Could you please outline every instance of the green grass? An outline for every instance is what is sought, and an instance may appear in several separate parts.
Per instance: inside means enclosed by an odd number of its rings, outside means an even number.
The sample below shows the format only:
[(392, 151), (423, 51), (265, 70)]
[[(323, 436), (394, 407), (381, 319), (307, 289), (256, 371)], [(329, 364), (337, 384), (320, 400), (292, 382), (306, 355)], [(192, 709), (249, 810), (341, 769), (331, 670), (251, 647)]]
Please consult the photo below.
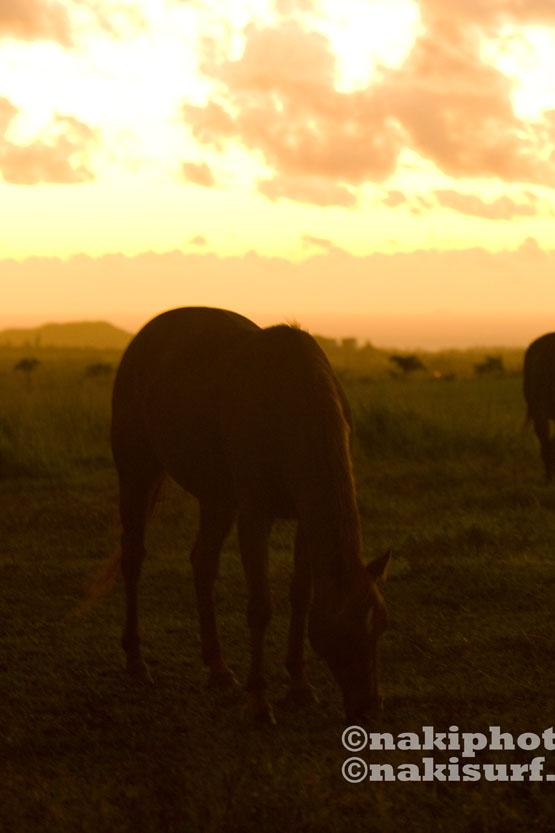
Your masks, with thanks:
[[(345, 783), (341, 776), (343, 719), (339, 695), (324, 665), (309, 651), (309, 670), (321, 704), (295, 713), (277, 708), (277, 728), (254, 728), (243, 714), (244, 692), (216, 693), (205, 687), (188, 555), (196, 531), (196, 503), (168, 483), (150, 528), (141, 589), (141, 620), (145, 649), (155, 680), (154, 687), (136, 687), (124, 674), (119, 643), (123, 606), (121, 582), (87, 614), (76, 613), (88, 583), (117, 542), (117, 485), (107, 446), (110, 380), (83, 380), (78, 359), (68, 362), (61, 356), (28, 386), (14, 373), (0, 376), (3, 404), (0, 436), (0, 828), (15, 833), (235, 831), (312, 831), (505, 833), (552, 830), (555, 802), (552, 783)], [(553, 724), (555, 629), (553, 622), (555, 489), (545, 487), (535, 437), (523, 427), (524, 407), (519, 376), (472, 380), (471, 375), (443, 384), (424, 378), (403, 382), (383, 376), (372, 383), (346, 378), (356, 417), (355, 463), (367, 558), (393, 547), (392, 571), (383, 589), (392, 623), (382, 642), (384, 713), (368, 729), (394, 732), (417, 731), (424, 725), (478, 732), (494, 724), (514, 733), (539, 732)], [(234, 533), (225, 545), (218, 589), (219, 620), (228, 660), (243, 681), (248, 663), (245, 590)], [(275, 610), (267, 641), (269, 695), (277, 703), (285, 690), (286, 676), (282, 666), (288, 617), (291, 524), (279, 524), (272, 534), (272, 580)], [(481, 761), (522, 762), (545, 753), (548, 770), (555, 772), (555, 753), (517, 751), (482, 755)], [(422, 753), (374, 752), (373, 762), (416, 763)]]
[(0, 477), (26, 476), (33, 477), (69, 475), (77, 468), (110, 464), (108, 433), (111, 388), (114, 377), (86, 378), (85, 371), (88, 365), (100, 361), (116, 364), (120, 356), (112, 352), (71, 351), (51, 350), (43, 351), (40, 366), (31, 374), (27, 375), (11, 369), (23, 351), (0, 349), (0, 396), (3, 405), (0, 414)]

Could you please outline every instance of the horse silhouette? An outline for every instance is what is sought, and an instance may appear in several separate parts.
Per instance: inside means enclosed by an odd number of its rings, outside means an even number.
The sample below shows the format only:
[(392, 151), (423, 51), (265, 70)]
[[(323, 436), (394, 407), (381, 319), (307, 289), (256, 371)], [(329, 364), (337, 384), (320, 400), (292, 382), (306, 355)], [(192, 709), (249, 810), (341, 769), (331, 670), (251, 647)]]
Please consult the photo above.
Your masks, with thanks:
[(247, 619), (251, 641), (251, 662), (247, 685), (249, 707), (254, 717), (274, 721), (266, 696), (263, 663), (264, 634), (272, 613), (268, 571), (268, 534), (275, 518), (297, 518), (291, 598), (291, 614), (286, 664), (291, 679), (286, 697), (295, 703), (314, 697), (304, 667), (303, 647), (308, 615), (308, 635), (313, 648), (328, 664), (342, 692), (347, 715), (350, 719), (380, 706), (377, 642), (387, 623), (385, 605), (376, 582), (385, 575), (390, 552), (365, 567), (350, 451), (350, 413), (345, 395), (324, 353), (308, 333), (285, 324), (264, 329), (234, 312), (211, 308), (192, 307), (170, 310), (154, 318), (135, 336), (124, 354), (114, 382), (111, 439), (120, 485), (121, 564), (126, 594), (126, 616), (122, 640), (129, 672), (139, 677), (148, 676), (138, 636), (137, 585), (144, 554), (144, 529), (160, 482), (166, 473), (199, 501), (200, 517), (198, 536), (191, 555), (201, 636), (202, 655), (212, 684), (225, 684), (234, 680), (219, 644), (213, 597), (221, 546), (236, 517), (240, 552), (248, 591)]
[(555, 333), (548, 333), (534, 340), (527, 349), (524, 356), (523, 387), (524, 395), (527, 405), (527, 419), (532, 419), (535, 431), (539, 440), (542, 458), (547, 482), (551, 480), (555, 471), (555, 438), (550, 436), (550, 420), (555, 420)]

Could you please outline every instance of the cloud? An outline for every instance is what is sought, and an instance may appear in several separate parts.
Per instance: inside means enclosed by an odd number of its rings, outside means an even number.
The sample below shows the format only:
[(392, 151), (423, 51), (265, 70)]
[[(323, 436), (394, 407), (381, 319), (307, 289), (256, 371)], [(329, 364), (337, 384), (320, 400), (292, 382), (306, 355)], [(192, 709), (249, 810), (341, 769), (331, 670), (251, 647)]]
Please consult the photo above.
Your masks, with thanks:
[(416, 195), (410, 202), (410, 209), (412, 214), (418, 215), (422, 215), (428, 212), (433, 206), (433, 202), (428, 196)]
[[(341, 316), (359, 316), (360, 330), (343, 329), (342, 336), (358, 335), (376, 342), (370, 321), (377, 316), (430, 315), (439, 309), (456, 311), (457, 315), (544, 315), (555, 306), (555, 250), (542, 250), (534, 240), (525, 240), (516, 250), (491, 253), (479, 248), (455, 251), (417, 250), (412, 252), (355, 257), (336, 249), (328, 238), (316, 238), (314, 254), (295, 264), (283, 258), (269, 258), (250, 253), (242, 256), (220, 257), (207, 253), (147, 253), (133, 257), (115, 255), (93, 258), (81, 255), (64, 260), (53, 258), (33, 258), (22, 261), (0, 259), (0, 281), (5, 295), (1, 316), (40, 316), (44, 319), (135, 317), (137, 324), (165, 309), (185, 304), (228, 308), (267, 323), (295, 318), (311, 328), (311, 321), (324, 316), (337, 327)], [(444, 344), (454, 346), (451, 318), (443, 316)], [(410, 343), (413, 336), (397, 327), (395, 342)], [(379, 343), (391, 344), (394, 340), (393, 331), (383, 330)], [(466, 343), (476, 343), (472, 331), (466, 330)], [(431, 328), (424, 334), (428, 344), (434, 340)], [(517, 332), (506, 328), (512, 344)], [(318, 326), (318, 333), (333, 334)], [(496, 335), (491, 331), (487, 343)]]
[(55, 42), (65, 48), (74, 46), (72, 30), (74, 26), (73, 13), (85, 11), (99, 30), (115, 38), (121, 39), (130, 32), (145, 31), (147, 24), (141, 9), (136, 4), (106, 0), (70, 0), (63, 2), (56, 0), (0, 0), (0, 37), (10, 37), (26, 41), (46, 40)]
[(233, 118), (220, 104), (211, 101), (204, 107), (184, 103), (182, 110), (184, 119), (199, 142), (205, 144), (213, 144), (217, 150), (223, 150), (223, 140), (236, 136), (237, 130)]
[(386, 197), (381, 201), (386, 205), (392, 208), (394, 208), (401, 204), (405, 203), (408, 201), (406, 196), (401, 191), (393, 189), (387, 192)]
[(308, 234), (304, 234), (301, 239), (304, 246), (321, 248), (327, 251), (329, 251), (337, 248), (334, 243), (330, 239), (326, 238), (322, 238)]
[(434, 162), (440, 170), (454, 177), (496, 177), (504, 181), (516, 181), (555, 186), (555, 160), (549, 156), (554, 136), (548, 115), (538, 124), (524, 122), (515, 115), (512, 104), (513, 82), (481, 56), (483, 37), (499, 38), (502, 25), (510, 21), (518, 23), (555, 23), (555, 4), (546, 0), (419, 0), (422, 29), (402, 67), (385, 72), (376, 93), (390, 99), (391, 111), (406, 132), (407, 143), (423, 157)]
[(527, 237), (522, 243), (517, 252), (524, 257), (535, 260), (540, 259), (548, 258), (549, 256), (540, 246), (535, 238), (531, 237)]
[(428, 35), (419, 38), (403, 67), (386, 71), (374, 94), (397, 120), (405, 133), (405, 143), (424, 158), (433, 161), (440, 170), (454, 177), (497, 177), (505, 181), (521, 181), (555, 186), (555, 165), (546, 157), (545, 126), (526, 124), (515, 115), (511, 101), (512, 86), (510, 80), (477, 57), (475, 43), (468, 40), (455, 44)]
[(555, 22), (555, 7), (552, 0), (419, 0), (420, 13), (426, 25), (440, 31), (459, 29), (463, 26), (495, 27), (510, 21), (522, 24), (547, 23)]
[(0, 96), (0, 174), (5, 182), (20, 185), (34, 185), (40, 183), (57, 183), (72, 184), (94, 180), (94, 175), (86, 164), (89, 154), (98, 140), (98, 131), (83, 123), (73, 116), (56, 114), (48, 130), (39, 138), (27, 145), (19, 145), (8, 140), (5, 135), (12, 121), (20, 111), (8, 100)]
[[(535, 124), (516, 117), (512, 104), (513, 82), (481, 56), (482, 36), (505, 19), (524, 21), (555, 19), (555, 4), (536, 0), (528, 5), (517, 0), (421, 0), (422, 28), (401, 67), (381, 67), (366, 88), (344, 93), (335, 88), (335, 57), (329, 40), (321, 33), (308, 28), (309, 15), (300, 22), (289, 18), (268, 26), (248, 25), (244, 31), (244, 53), (236, 60), (221, 60), (216, 49), (207, 50), (200, 71), (218, 83), (218, 91), (207, 106), (183, 105), (183, 117), (197, 141), (220, 150), (231, 140), (262, 156), (275, 175), (259, 185), (259, 190), (272, 200), (285, 196), (298, 201), (331, 204), (301, 183), (306, 177), (343, 188), (387, 180), (397, 169), (401, 151), (407, 147), (451, 177), (489, 178), (555, 187), (555, 155), (551, 153), (555, 136), (555, 119), (548, 113)], [(344, 190), (337, 203), (346, 205), (347, 196)]]
[(201, 235), (198, 235), (191, 237), (188, 242), (192, 245), (199, 246), (206, 246), (207, 244), (207, 240), (205, 236)]
[(7, 131), (11, 122), (19, 112), (17, 107), (10, 101), (7, 98), (0, 96), (0, 134), (4, 135)]
[(283, 198), (302, 203), (307, 203), (320, 206), (328, 206), (335, 205), (347, 207), (353, 207), (356, 203), (356, 196), (347, 188), (330, 181), (323, 177), (293, 176), (282, 175), (266, 180), (259, 180), (257, 186), (258, 191), (272, 201), (278, 200)]
[(207, 60), (201, 66), (204, 73), (220, 80), (223, 101), (209, 103), (204, 107), (187, 104), (183, 107), (183, 115), (197, 141), (221, 149), (226, 140), (235, 139), (251, 150), (261, 152), (270, 166), (281, 176), (306, 176), (353, 184), (386, 178), (394, 171), (401, 146), (399, 128), (388, 118), (383, 104), (367, 94), (343, 94), (334, 89), (335, 60), (328, 41), (322, 34), (307, 30), (294, 21), (287, 20), (273, 27), (259, 28), (251, 24), (245, 30), (245, 49), (240, 60), (220, 63)]
[(279, 15), (287, 15), (292, 14), (295, 12), (306, 12), (315, 11), (316, 9), (315, 3), (311, 0), (275, 0), (274, 4), (275, 10)]
[(51, 0), (0, 0), (0, 37), (6, 36), (28, 41), (39, 40), (47, 40), (54, 41), (66, 47), (71, 44), (69, 15), (67, 8), (62, 3)]
[(91, 18), (99, 29), (106, 34), (121, 40), (127, 35), (147, 30), (148, 24), (139, 4), (126, 2), (115, 2), (111, 0), (70, 0), (75, 7), (83, 9), (90, 14)]
[(211, 171), (206, 163), (202, 163), (184, 162), (181, 169), (184, 180), (203, 187), (213, 187), (215, 184), (215, 180)]
[(470, 215), (492, 220), (509, 220), (516, 216), (536, 216), (539, 212), (536, 201), (523, 203), (518, 203), (506, 196), (499, 197), (491, 202), (486, 202), (476, 195), (462, 193), (448, 189), (438, 189), (433, 192), (441, 205), (467, 215)]

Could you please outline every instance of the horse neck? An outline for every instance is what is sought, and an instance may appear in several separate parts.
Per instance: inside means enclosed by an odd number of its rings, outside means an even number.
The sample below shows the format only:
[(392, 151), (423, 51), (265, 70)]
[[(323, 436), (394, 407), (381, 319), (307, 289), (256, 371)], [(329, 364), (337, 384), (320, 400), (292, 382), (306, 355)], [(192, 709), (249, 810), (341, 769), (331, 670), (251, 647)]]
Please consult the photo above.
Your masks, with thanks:
[(299, 505), (300, 522), (309, 554), (315, 594), (345, 596), (353, 592), (360, 580), (360, 574), (363, 569), (361, 529), (350, 457), (346, 453), (335, 460), (328, 458), (313, 474), (313, 478)]

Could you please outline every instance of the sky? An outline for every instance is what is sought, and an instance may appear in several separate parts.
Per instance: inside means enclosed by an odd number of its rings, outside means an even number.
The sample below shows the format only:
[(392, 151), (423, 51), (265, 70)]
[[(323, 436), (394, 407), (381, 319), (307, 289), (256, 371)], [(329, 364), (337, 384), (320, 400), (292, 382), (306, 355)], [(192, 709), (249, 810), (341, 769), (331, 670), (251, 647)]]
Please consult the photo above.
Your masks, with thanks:
[(445, 344), (449, 341), (524, 343), (555, 313), (555, 7), (553, 0), (113, 0), (0, 0), (0, 327), (100, 318), (134, 329), (165, 308), (197, 304), (232, 308), (264, 324), (289, 319), (330, 334), (371, 339), (388, 343), (387, 322), (397, 321), (389, 343), (403, 341), (398, 322), (420, 319), (420, 334), (412, 328), (405, 341)]

